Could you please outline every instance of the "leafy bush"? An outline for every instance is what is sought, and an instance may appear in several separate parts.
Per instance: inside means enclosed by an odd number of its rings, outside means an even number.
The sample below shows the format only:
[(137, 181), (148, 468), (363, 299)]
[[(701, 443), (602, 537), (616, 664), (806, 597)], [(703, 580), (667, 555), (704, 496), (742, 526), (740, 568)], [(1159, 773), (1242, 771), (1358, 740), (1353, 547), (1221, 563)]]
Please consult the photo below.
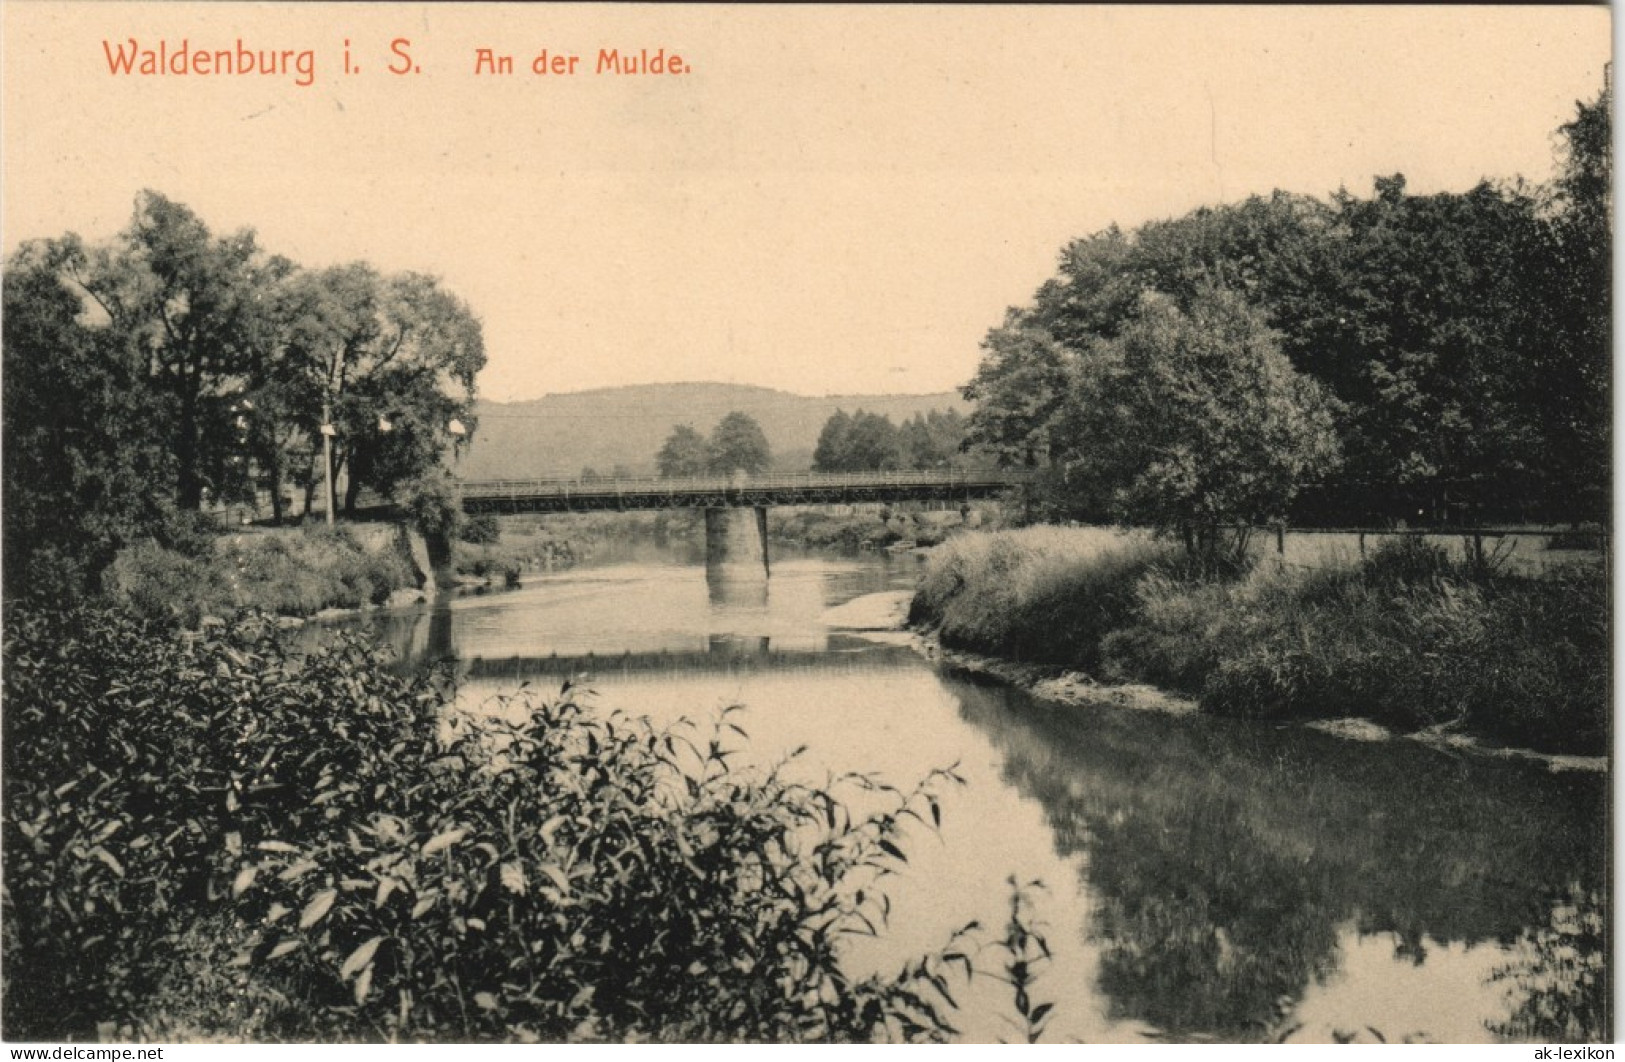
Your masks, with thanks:
[(160, 545), (188, 557), (199, 558), (205, 557), (211, 552), (215, 539), (220, 532), (220, 525), (213, 516), (193, 510), (176, 509), (165, 507), (161, 518), (154, 531), (154, 536)]
[(424, 475), (415, 481), (406, 489), (405, 510), (422, 533), (428, 538), (449, 540), (458, 534), (464, 518), (458, 496), (457, 484), (448, 472), (441, 470)]
[(1600, 752), (1608, 743), (1608, 588), (1597, 572), (1571, 568), (1537, 578), (1498, 573), (1490, 566), (1413, 538), (1382, 546), (1360, 565), (1280, 574), (1267, 566), (1244, 581), (1230, 583), (1152, 576), (1140, 582), (1134, 620), (1106, 638), (1103, 652), (1107, 677), (1160, 683), (1199, 696), (1202, 708), (1221, 714), (1261, 718), (1362, 716), (1405, 731), (1441, 725), (1496, 739), (1548, 750)]
[(352, 608), (384, 602), (393, 590), (415, 586), (416, 579), (409, 560), (397, 549), (367, 550), (346, 527), (330, 528), (318, 525), (291, 532), (269, 532), (213, 539), (210, 550), (196, 558), (147, 542), (119, 553), (104, 580), (110, 597), (144, 617), (195, 627), (203, 614), (223, 615), (240, 608), (261, 609), (287, 615), (308, 615), (327, 607)]
[[(299, 1039), (559, 1040), (563, 1039), (816, 1040), (931, 1039), (947, 1033), (945, 965), (963, 954), (921, 958), (892, 978), (850, 979), (838, 965), (842, 937), (880, 925), (887, 906), (876, 883), (899, 862), (898, 823), (938, 815), (932, 790), (950, 771), (905, 794), (861, 775), (817, 789), (790, 780), (783, 770), (737, 770), (725, 737), (740, 729), (726, 713), (709, 735), (596, 713), (570, 697), (546, 702), (526, 692), (491, 704), (485, 717), (453, 710), (450, 691), (433, 677), (398, 678), (359, 641), (348, 637), (303, 657), (289, 654), (268, 620), (254, 617), (199, 635), (171, 635), (115, 612), (13, 613), (5, 630), (4, 1033), (9, 1040), (85, 1037), (109, 1022), (122, 1036)], [(856, 819), (840, 801), (844, 789), (882, 798), (883, 811)]]
[(498, 542), (501, 537), (501, 529), (495, 514), (478, 514), (464, 519), (457, 535), (462, 541), (474, 544), (489, 544)]
[(961, 535), (935, 550), (911, 605), (911, 623), (937, 626), (943, 644), (1035, 662), (1082, 669), (1112, 681), (1150, 682), (1194, 696), (1207, 712), (1253, 718), (1365, 717), (1405, 731), (1441, 726), (1544, 750), (1599, 753), (1608, 746), (1609, 608), (1606, 583), (1597, 570), (1573, 567), (1533, 578), (1500, 571), (1495, 564), (1412, 537), (1385, 543), (1360, 564), (1284, 572), (1267, 563), (1246, 575), (1193, 565), (1169, 544), (1100, 530), (1033, 527), (1013, 532)]
[(109, 595), (139, 616), (155, 622), (195, 627), (203, 615), (217, 613), (230, 603), (231, 589), (224, 573), (206, 557), (195, 557), (163, 547), (154, 541), (146, 540), (120, 551), (103, 576), (104, 589)]

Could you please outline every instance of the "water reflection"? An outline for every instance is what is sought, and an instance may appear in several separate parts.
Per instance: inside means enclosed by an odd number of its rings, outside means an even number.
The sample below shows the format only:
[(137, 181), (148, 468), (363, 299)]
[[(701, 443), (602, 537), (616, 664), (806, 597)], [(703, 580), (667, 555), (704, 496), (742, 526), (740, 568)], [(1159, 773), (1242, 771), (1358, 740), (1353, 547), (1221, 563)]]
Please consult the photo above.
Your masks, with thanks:
[(768, 607), (770, 583), (761, 571), (740, 573), (737, 565), (708, 563), (706, 569), (706, 583), (709, 602), (714, 606), (722, 606), (734, 608), (752, 608), (764, 610)]
[(1523, 932), (1515, 947), (1513, 961), (1493, 972), (1492, 980), (1510, 984), (1509, 998), (1516, 1004), (1508, 1018), (1492, 1027), (1507, 1038), (1536, 1041), (1605, 1042), (1609, 1040), (1612, 994), (1607, 962), (1609, 941), (1603, 893), (1575, 887), (1553, 906), (1545, 925)]
[[(643, 558), (534, 578), (525, 589), (371, 619), (372, 631), (411, 664), (453, 657), (472, 698), (589, 675), (603, 703), (667, 721), (733, 702), (749, 705), (750, 759), (764, 764), (805, 743), (810, 775), (869, 770), (903, 785), (957, 760), (970, 785), (944, 795), (942, 837), (917, 837), (906, 871), (891, 882), (895, 915), (885, 937), (853, 946), (855, 965), (890, 970), (969, 920), (1000, 921), (1007, 874), (1046, 879), (1042, 911), (1055, 953), (1037, 992), (1057, 1004), (1051, 1027), (1056, 1038), (1208, 1040), (1584, 1038), (1559, 1031), (1602, 1029), (1604, 926), (1607, 779), (1467, 758), (1407, 744), (1366, 745), (1296, 728), (1110, 709), (1057, 710), (1012, 691), (934, 672), (909, 650), (829, 628), (822, 613), (859, 595), (909, 585), (917, 562), (882, 555), (856, 558), (783, 557), (768, 586), (707, 581), (702, 563)], [(959, 1022), (969, 1040), (1006, 1036), (1007, 993), (978, 984)]]
[[(1110, 710), (1062, 714), (995, 691), (972, 689), (961, 697), (964, 717), (987, 733), (1005, 754), (1005, 778), (1043, 803), (1059, 850), (1076, 854), (1097, 906), (1081, 934), (1102, 949), (1100, 984), (1117, 1016), (1142, 1019), (1172, 1039), (1330, 1038), (1373, 1030), (1384, 1038), (1483, 1039), (1496, 1026), (1506, 1004), (1485, 987), (1496, 962), (1535, 919), (1545, 921), (1544, 899), (1571, 886), (1598, 890), (1605, 879), (1603, 834), (1605, 787), (1595, 776), (1554, 776), (1528, 766), (1481, 762), (1403, 744), (1366, 745), (1306, 731)], [(1375, 1004), (1409, 981), (1412, 1006), (1403, 1014)], [(1440, 976), (1406, 978), (1403, 971), (1433, 965)]]

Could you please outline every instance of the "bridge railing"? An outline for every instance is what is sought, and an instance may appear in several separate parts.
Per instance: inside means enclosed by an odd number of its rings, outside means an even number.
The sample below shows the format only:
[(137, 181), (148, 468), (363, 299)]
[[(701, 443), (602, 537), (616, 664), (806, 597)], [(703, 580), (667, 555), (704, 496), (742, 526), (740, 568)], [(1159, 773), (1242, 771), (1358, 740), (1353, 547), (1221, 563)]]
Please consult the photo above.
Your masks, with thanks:
[(745, 476), (658, 477), (627, 477), (587, 480), (563, 477), (470, 481), (461, 484), (464, 498), (545, 497), (582, 497), (642, 494), (687, 494), (832, 489), (872, 489), (920, 487), (966, 488), (1013, 487), (1032, 481), (1032, 474), (1026, 471), (936, 469), (830, 473), (769, 473)]

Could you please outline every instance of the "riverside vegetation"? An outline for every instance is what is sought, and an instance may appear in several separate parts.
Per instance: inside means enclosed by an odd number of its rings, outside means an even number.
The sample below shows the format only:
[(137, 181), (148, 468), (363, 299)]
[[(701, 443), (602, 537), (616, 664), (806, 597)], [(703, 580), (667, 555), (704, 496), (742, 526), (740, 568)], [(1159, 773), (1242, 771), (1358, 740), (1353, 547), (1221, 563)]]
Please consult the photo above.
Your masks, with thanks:
[(959, 536), (934, 552), (911, 607), (911, 622), (936, 628), (943, 645), (1086, 672), (1105, 681), (1147, 682), (1196, 697), (1203, 711), (1265, 719), (1365, 717), (1402, 732), (1437, 727), (1552, 752), (1603, 754), (1608, 745), (1609, 617), (1606, 582), (1596, 568), (1565, 567), (1539, 577), (1514, 574), (1414, 537), (1382, 545), (1361, 563), (1281, 571), (1267, 562), (1222, 573), (1194, 564), (1185, 550), (1163, 539), (1102, 529), (1035, 527), (993, 534)]
[(335, 527), (313, 526), (288, 530), (256, 530), (227, 535), (201, 534), (183, 542), (138, 541), (117, 554), (102, 579), (108, 598), (141, 617), (195, 627), (204, 616), (220, 617), (241, 609), (257, 609), (287, 616), (306, 616), (328, 608), (350, 609), (384, 603), (394, 591), (416, 587), (416, 572), (402, 551), (394, 547), (394, 526), (373, 524), (373, 531), (390, 539), (383, 547), (362, 541), (362, 532), (346, 524)]
[[(888, 918), (883, 879), (905, 860), (900, 826), (940, 822), (937, 792), (958, 777), (945, 768), (907, 792), (859, 774), (815, 786), (729, 763), (745, 732), (730, 709), (707, 730), (683, 724), (666, 730), (589, 708), (567, 687), (558, 699), (523, 691), (474, 713), (455, 710), (443, 675), (398, 676), (362, 641), (344, 635), (303, 656), (289, 652), (268, 616), (196, 632), (167, 630), (117, 611), (11, 611), (5, 628), (5, 1036), (9, 1039), (133, 1038), (515, 1040), (919, 1040), (951, 1033), (952, 979), (978, 972), (974, 923), (891, 976), (849, 977), (838, 962), (844, 936), (878, 932)], [(1026, 973), (1012, 980), (1027, 1035), (1037, 1036), (1043, 1018)], [(1011, 909), (1012, 964), (1040, 945), (1020, 903)]]

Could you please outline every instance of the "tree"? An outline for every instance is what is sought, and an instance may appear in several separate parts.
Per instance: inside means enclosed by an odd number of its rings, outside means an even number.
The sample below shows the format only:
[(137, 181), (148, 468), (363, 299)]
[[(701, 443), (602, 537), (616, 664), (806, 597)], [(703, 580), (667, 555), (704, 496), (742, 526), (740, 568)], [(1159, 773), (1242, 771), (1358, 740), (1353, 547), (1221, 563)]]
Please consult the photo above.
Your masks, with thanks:
[(1067, 395), (1075, 356), (1027, 313), (1012, 309), (1001, 327), (992, 330), (982, 344), (984, 355), (974, 378), (960, 390), (965, 398), (976, 405), (965, 436), (970, 444), (987, 448), (996, 455), (1001, 465), (1016, 463), (1035, 468), (1051, 451), (1050, 428)]
[(668, 478), (704, 475), (708, 470), (710, 452), (705, 438), (692, 425), (682, 424), (674, 427), (657, 454), (656, 462), (660, 476)]
[(835, 472), (846, 468), (847, 439), (853, 419), (843, 410), (838, 408), (827, 420), (821, 430), (814, 452), (813, 470), (823, 472)]
[(865, 412), (860, 409), (850, 416), (839, 410), (825, 423), (814, 456), (814, 469), (827, 472), (848, 471), (873, 471), (899, 468), (901, 461), (898, 430), (887, 416)]
[(63, 279), (59, 244), (40, 243), (23, 246), (6, 265), (0, 315), (3, 394), (3, 470), (4, 582), (9, 600), (43, 594), (66, 600), (93, 588), (93, 579), (120, 548), (143, 536), (162, 535), (175, 519), (168, 493), (152, 485), (175, 482), (167, 403), (153, 401), (147, 387), (148, 365), (143, 351), (118, 332), (82, 322), (83, 296)]
[(1117, 337), (1092, 344), (1081, 363), (1055, 436), (1065, 441), (1065, 473), (1108, 496), (1117, 518), (1181, 537), (1192, 556), (1205, 562), (1240, 559), (1249, 526), (1282, 520), (1298, 489), (1332, 469), (1338, 459), (1331, 405), (1317, 384), (1294, 371), (1260, 312), (1232, 292), (1215, 287), (1197, 295), (1187, 313), (1166, 296), (1148, 295), (1136, 319)]
[(1529, 368), (1539, 375), (1541, 442), (1541, 463), (1569, 518), (1603, 522), (1609, 518), (1612, 441), (1612, 214), (1611, 69), (1596, 100), (1578, 104), (1576, 118), (1560, 128), (1560, 168), (1547, 203), (1544, 253), (1537, 259), (1542, 268), (1524, 279), (1540, 294), (1538, 335)]
[[(1041, 465), (1057, 444), (1051, 437), (1068, 372), (1092, 345), (1113, 340), (1138, 322), (1150, 291), (1186, 313), (1213, 288), (1229, 289), (1259, 311), (1296, 369), (1320, 382), (1339, 403), (1338, 433), (1345, 463), (1316, 489), (1311, 510), (1322, 520), (1414, 517), (1419, 508), (1439, 519), (1516, 515), (1545, 501), (1557, 511), (1585, 498), (1595, 512), (1606, 494), (1608, 255), (1585, 252), (1608, 241), (1563, 229), (1563, 224), (1606, 234), (1606, 210), (1571, 205), (1596, 200), (1606, 162), (1606, 124), (1586, 117), (1608, 108), (1603, 100), (1564, 129), (1573, 163), (1546, 204), (1521, 183), (1484, 183), (1465, 193), (1410, 196), (1402, 174), (1379, 178), (1369, 199), (1339, 192), (1327, 203), (1281, 191), (1122, 231), (1114, 227), (1066, 246), (1057, 276), (1041, 286), (1031, 307), (1012, 310), (984, 345), (985, 359), (964, 394), (975, 403), (969, 441), (992, 448), (1001, 461)], [(1068, 488), (1070, 509), (1091, 501)]]
[(965, 440), (965, 419), (957, 411), (932, 409), (927, 415), (918, 413), (898, 427), (899, 467), (919, 470), (947, 467), (953, 463)]
[(152, 536), (165, 545), (204, 548), (204, 521), (189, 515), (209, 500), (252, 499), (258, 486), (270, 486), (274, 515), (281, 517), (281, 484), (309, 466), (327, 406), (340, 431), (340, 460), (350, 467), (350, 506), (363, 485), (389, 494), (425, 479), (442, 463), (454, 417), (469, 424), (475, 374), (485, 361), (479, 324), (467, 307), (430, 278), (410, 273), (383, 278), (364, 264), (312, 274), (261, 250), (251, 229), (217, 238), (194, 212), (156, 192), (140, 193), (130, 226), (106, 245), (87, 246), (75, 235), (27, 244), (7, 261), (4, 279), (5, 570), (18, 592), (29, 582), (59, 584), (65, 596), (88, 585), (121, 546)]
[(850, 469), (856, 471), (875, 471), (897, 469), (900, 464), (899, 440), (896, 427), (887, 416), (857, 410), (847, 436), (847, 462)]
[(709, 440), (709, 470), (714, 473), (729, 474), (740, 471), (755, 475), (767, 470), (771, 465), (771, 452), (765, 434), (757, 421), (743, 412), (736, 411), (726, 414), (714, 429)]
[(472, 428), (475, 376), (485, 362), (481, 325), (466, 305), (429, 276), (410, 272), (383, 277), (367, 263), (353, 263), (299, 276), (291, 284), (292, 323), (287, 360), (278, 375), (307, 435), (317, 439), (325, 414), (334, 426), (334, 470), (348, 469), (345, 509), (352, 510), (363, 487), (388, 495), (430, 471), (458, 441), (449, 428), (454, 419)]
[(147, 361), (149, 386), (170, 398), (170, 444), (176, 460), (176, 503), (184, 509), (198, 509), (206, 487), (219, 494), (234, 492), (242, 484), (221, 479), (222, 473), (236, 479), (246, 474), (246, 465), (231, 469), (221, 450), (234, 444), (228, 410), (250, 369), (263, 306), (262, 295), (290, 271), (290, 263), (263, 255), (250, 229), (217, 239), (192, 210), (150, 190), (138, 195), (133, 221), (112, 247), (87, 251), (70, 236), (60, 260), (65, 272), (95, 301), (111, 328), (138, 349)]
[(1337, 198), (1337, 219), (1343, 242), (1336, 266), (1306, 317), (1321, 323), (1313, 331), (1323, 350), (1311, 369), (1347, 408), (1341, 432), (1347, 464), (1343, 481), (1350, 494), (1365, 488), (1399, 503), (1388, 515), (1451, 517), (1454, 509), (1515, 511), (1543, 489), (1530, 472), (1529, 457), (1539, 451), (1535, 414), (1541, 383), (1527, 375), (1536, 355), (1529, 274), (1539, 237), (1534, 201), (1522, 187), (1482, 183), (1465, 194), (1407, 195), (1403, 175), (1379, 179), (1374, 199)]

